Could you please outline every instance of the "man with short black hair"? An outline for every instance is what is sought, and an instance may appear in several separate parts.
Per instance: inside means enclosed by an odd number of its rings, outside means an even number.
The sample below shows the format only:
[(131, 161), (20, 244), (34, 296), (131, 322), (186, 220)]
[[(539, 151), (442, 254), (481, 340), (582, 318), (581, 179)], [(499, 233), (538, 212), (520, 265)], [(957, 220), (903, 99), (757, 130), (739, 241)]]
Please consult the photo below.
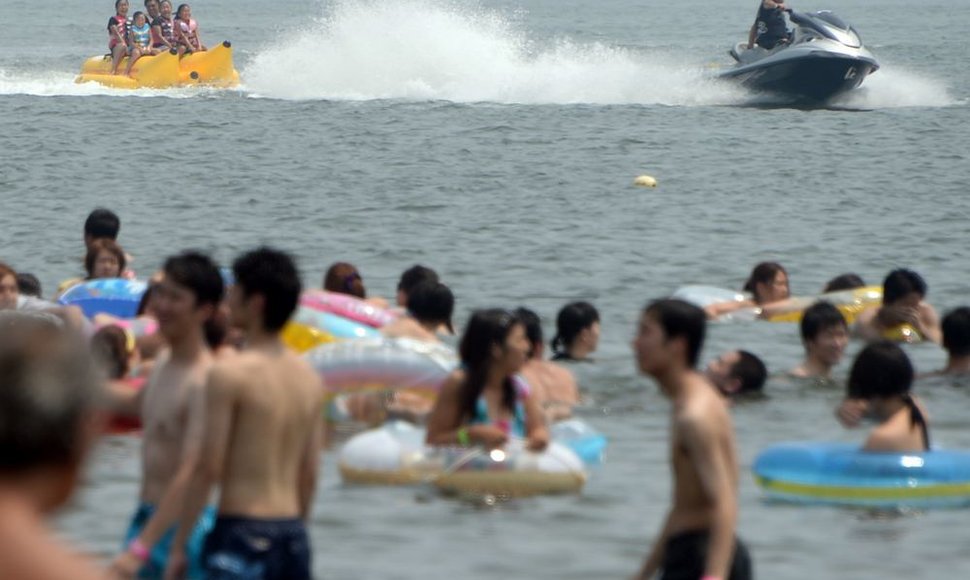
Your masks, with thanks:
[(98, 240), (106, 238), (116, 242), (120, 229), (120, 218), (113, 211), (103, 208), (97, 208), (90, 213), (84, 223), (84, 240), (87, 250), (91, 249), (93, 243)]
[(800, 378), (818, 377), (824, 379), (830, 379), (832, 370), (841, 361), (849, 340), (848, 326), (844, 316), (833, 304), (825, 301), (818, 301), (804, 311), (800, 325), (800, 332), (806, 355), (802, 363), (790, 371), (791, 375)]
[(705, 375), (722, 394), (728, 397), (733, 397), (757, 393), (761, 392), (767, 378), (767, 369), (762, 360), (754, 354), (744, 350), (736, 350), (723, 353), (708, 364), (705, 370)]
[(925, 281), (917, 272), (906, 269), (897, 269), (889, 273), (884, 281), (882, 307), (866, 310), (859, 314), (856, 320), (856, 332), (867, 341), (873, 341), (887, 339), (898, 340), (901, 338), (892, 335), (894, 330), (908, 326), (922, 338), (938, 343), (942, 340), (939, 318), (934, 308), (924, 301), (929, 289)]
[(663, 580), (699, 579), (749, 580), (753, 575), (747, 549), (735, 536), (737, 517), (738, 468), (732, 423), (725, 400), (716, 389), (696, 368), (705, 335), (706, 317), (703, 309), (675, 298), (651, 302), (642, 314), (633, 346), (640, 370), (656, 380), (662, 393), (671, 400), (670, 457), (674, 480), (673, 504), (661, 532), (636, 578), (650, 580), (659, 569)]

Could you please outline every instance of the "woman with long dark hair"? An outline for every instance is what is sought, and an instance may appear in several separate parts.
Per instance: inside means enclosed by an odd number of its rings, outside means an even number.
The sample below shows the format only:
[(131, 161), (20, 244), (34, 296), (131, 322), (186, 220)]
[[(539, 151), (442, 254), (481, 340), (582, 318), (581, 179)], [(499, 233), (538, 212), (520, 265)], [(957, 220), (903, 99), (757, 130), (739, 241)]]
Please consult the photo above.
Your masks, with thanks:
[(475, 444), (490, 448), (502, 446), (512, 437), (526, 437), (528, 449), (541, 450), (548, 444), (549, 437), (541, 410), (529, 394), (527, 386), (517, 375), (527, 360), (530, 347), (522, 322), (511, 312), (496, 309), (475, 312), (469, 322), (459, 348), (462, 367), (451, 374), (444, 384), (427, 423), (427, 443), (431, 445), (468, 445)]
[(708, 318), (715, 319), (723, 315), (745, 308), (759, 308), (759, 318), (766, 319), (784, 309), (790, 297), (790, 291), (788, 274), (782, 265), (776, 262), (761, 262), (755, 266), (742, 290), (751, 294), (752, 298), (741, 301), (722, 302), (709, 305), (704, 308)]

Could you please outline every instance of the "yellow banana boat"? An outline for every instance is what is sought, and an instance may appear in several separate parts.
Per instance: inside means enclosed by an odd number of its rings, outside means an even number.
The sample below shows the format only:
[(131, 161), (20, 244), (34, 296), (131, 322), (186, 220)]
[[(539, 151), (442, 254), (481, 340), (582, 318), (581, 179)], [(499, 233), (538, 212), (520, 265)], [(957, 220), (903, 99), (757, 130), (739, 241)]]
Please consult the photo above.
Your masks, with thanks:
[[(151, 56), (144, 56), (135, 61), (129, 77), (122, 74), (111, 74), (111, 55), (91, 57), (83, 63), (81, 71), (75, 83), (96, 82), (109, 87), (126, 89), (149, 88), (169, 88), (196, 85), (202, 85), (226, 88), (237, 86), (239, 82), (239, 75), (233, 64), (231, 43), (227, 41), (208, 50), (185, 55), (180, 58), (174, 50)], [(127, 65), (127, 56), (119, 64), (119, 71), (124, 71)]]

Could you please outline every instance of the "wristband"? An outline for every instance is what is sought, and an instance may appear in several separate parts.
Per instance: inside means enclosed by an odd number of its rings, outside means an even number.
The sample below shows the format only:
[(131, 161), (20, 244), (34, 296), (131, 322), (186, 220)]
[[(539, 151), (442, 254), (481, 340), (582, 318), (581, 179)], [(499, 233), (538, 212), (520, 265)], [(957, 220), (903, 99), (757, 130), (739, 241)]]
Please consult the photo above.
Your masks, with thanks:
[(150, 556), (150, 551), (141, 540), (138, 536), (128, 544), (127, 550), (141, 562), (147, 562)]
[(457, 430), (457, 440), (459, 444), (463, 446), (467, 446), (470, 444), (470, 440), (467, 427), (464, 426)]

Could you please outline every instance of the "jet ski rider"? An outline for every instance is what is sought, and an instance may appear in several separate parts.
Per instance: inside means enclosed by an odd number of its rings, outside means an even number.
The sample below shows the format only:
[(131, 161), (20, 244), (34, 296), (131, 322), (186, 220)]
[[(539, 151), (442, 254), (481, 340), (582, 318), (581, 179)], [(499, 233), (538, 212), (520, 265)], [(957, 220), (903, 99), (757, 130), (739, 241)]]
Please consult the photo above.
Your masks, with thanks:
[(755, 44), (765, 49), (770, 50), (781, 44), (787, 44), (789, 35), (784, 13), (788, 9), (782, 0), (762, 0), (758, 12), (755, 23), (753, 24), (749, 33), (748, 48), (753, 48)]

